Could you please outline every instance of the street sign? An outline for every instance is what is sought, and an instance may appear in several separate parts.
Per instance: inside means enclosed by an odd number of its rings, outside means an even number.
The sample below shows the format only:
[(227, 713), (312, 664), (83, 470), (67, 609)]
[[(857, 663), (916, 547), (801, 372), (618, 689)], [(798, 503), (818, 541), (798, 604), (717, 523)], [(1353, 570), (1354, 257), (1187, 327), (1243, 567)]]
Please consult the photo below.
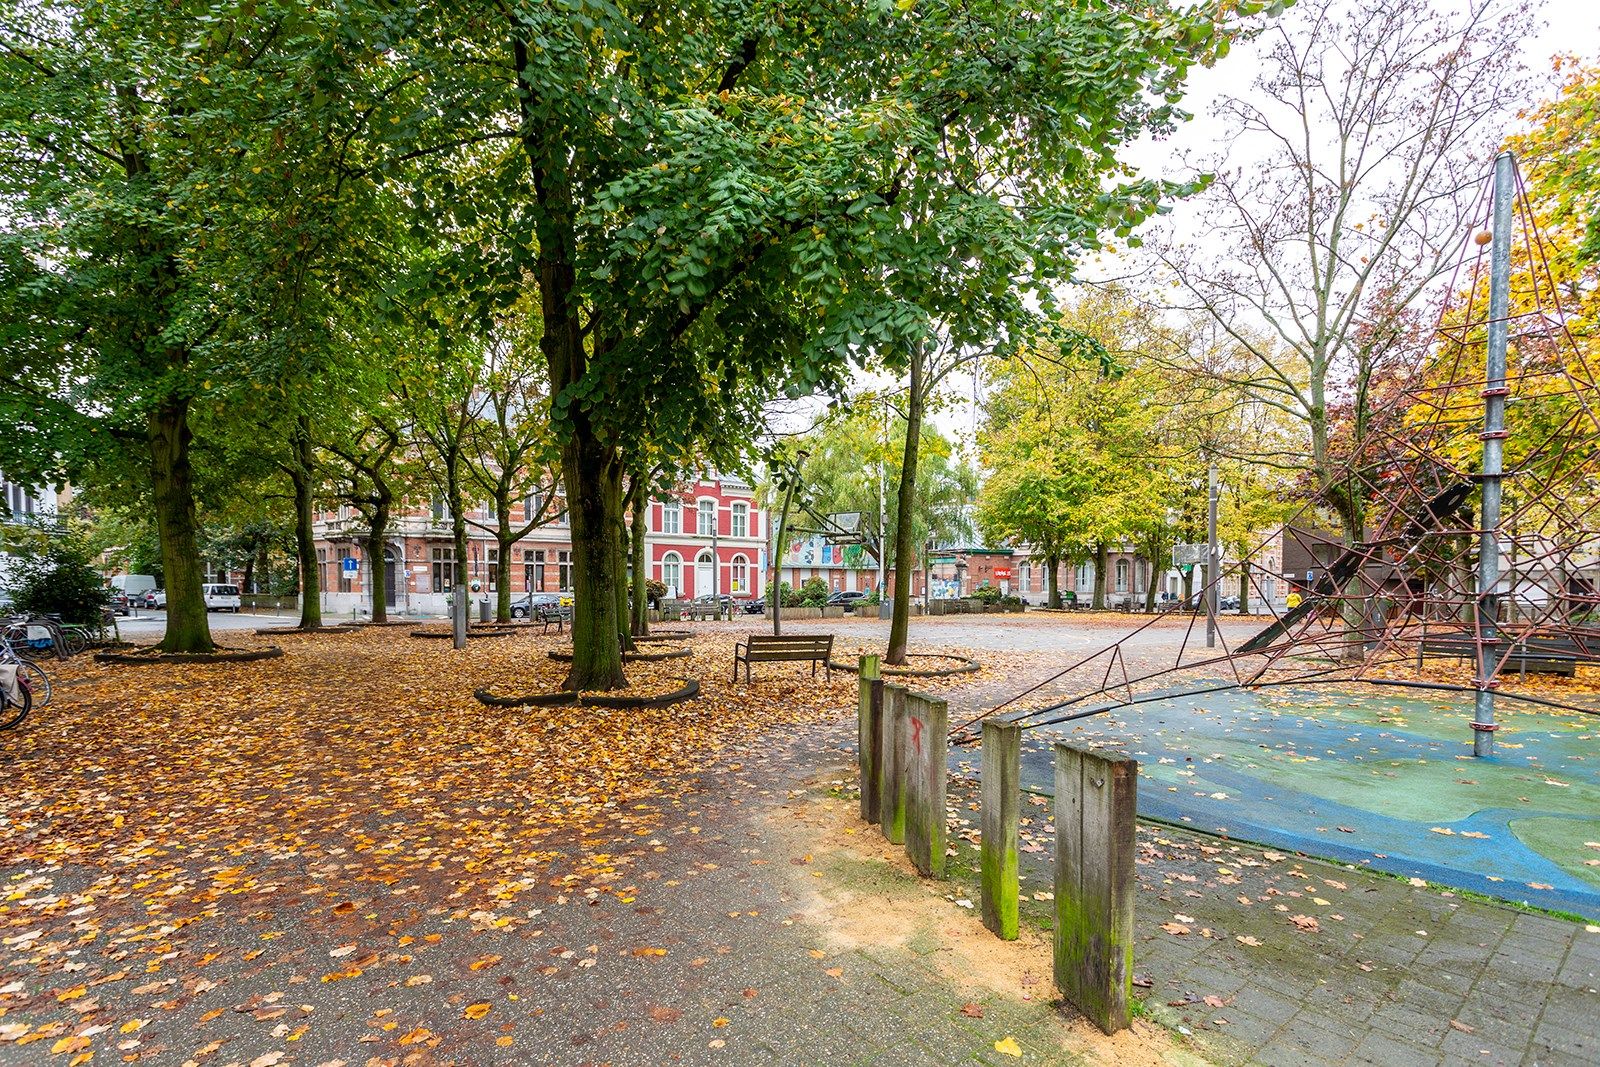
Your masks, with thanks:
[(993, 572), (996, 579), (1009, 579), (1011, 576), (1011, 570), (1007, 567), (995, 567)]
[(342, 569), (345, 574), (355, 574), (359, 568), (358, 560), (356, 558), (347, 556), (342, 558)]

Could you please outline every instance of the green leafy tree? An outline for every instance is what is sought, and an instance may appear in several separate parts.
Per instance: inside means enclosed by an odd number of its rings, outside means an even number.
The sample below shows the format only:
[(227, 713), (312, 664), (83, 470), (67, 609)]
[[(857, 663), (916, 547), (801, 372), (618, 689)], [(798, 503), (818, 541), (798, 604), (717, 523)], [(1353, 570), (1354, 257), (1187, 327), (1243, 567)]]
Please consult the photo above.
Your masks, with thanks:
[[(473, 225), (488, 212), (497, 219), (496, 256), (460, 280), (467, 294), (495, 293), (525, 272), (539, 289), (541, 338), (572, 528), (577, 603), (571, 688), (623, 686), (617, 590), (625, 481), (639, 450), (681, 458), (728, 441), (727, 399), (838, 385), (851, 351), (903, 367), (911, 348), (930, 339), (936, 319), (954, 344), (986, 343), (1032, 311), (1012, 279), (1031, 278), (1039, 294), (1105, 232), (1127, 233), (1169, 191), (1159, 183), (1117, 184), (1116, 146), (1175, 121), (1179, 86), (1190, 65), (1225, 50), (1228, 30), (1208, 12), (1155, 5), (1043, 5), (987, 0), (983, 3), (790, 7), (638, 4), (506, 4), (498, 20), (451, 7), (430, 8), (388, 54), (395, 64), (426, 73), (423, 106), (396, 121), (421, 143), (471, 145), (445, 160), (415, 189), (420, 225)], [(1268, 5), (1248, 2), (1226, 6), (1229, 21)]]

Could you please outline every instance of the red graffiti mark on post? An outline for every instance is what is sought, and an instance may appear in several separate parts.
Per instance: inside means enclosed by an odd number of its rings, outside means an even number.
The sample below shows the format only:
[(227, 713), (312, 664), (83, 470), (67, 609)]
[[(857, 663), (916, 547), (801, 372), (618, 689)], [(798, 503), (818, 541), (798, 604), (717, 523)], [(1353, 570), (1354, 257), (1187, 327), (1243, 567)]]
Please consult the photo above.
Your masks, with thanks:
[(912, 728), (912, 737), (914, 749), (919, 753), (921, 752), (921, 736), (923, 725), (922, 721), (918, 718), (912, 717), (910, 721)]

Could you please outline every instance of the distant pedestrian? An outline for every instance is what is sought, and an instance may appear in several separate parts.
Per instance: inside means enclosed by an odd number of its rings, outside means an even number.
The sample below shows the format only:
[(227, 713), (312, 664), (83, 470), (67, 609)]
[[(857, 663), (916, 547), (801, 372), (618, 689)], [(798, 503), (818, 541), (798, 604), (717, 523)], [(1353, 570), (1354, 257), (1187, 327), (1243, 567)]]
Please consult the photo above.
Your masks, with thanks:
[(1288, 609), (1292, 611), (1298, 607), (1301, 603), (1302, 599), (1298, 591), (1291, 591), (1286, 598), (1286, 604)]

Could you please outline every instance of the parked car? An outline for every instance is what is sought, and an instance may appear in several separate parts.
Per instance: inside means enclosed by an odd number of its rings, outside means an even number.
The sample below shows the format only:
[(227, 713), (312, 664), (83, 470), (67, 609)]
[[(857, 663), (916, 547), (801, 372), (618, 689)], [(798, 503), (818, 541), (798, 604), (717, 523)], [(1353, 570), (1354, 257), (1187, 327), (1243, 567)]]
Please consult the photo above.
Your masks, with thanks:
[(141, 606), (147, 609), (165, 609), (167, 605), (167, 595), (165, 590), (155, 589), (144, 594)]
[(128, 596), (121, 591), (113, 589), (110, 593), (108, 602), (110, 609), (117, 615), (127, 616), (131, 614), (131, 606)]
[(853, 611), (856, 603), (866, 598), (868, 594), (860, 591), (845, 591), (841, 590), (831, 594), (826, 602), (826, 606), (842, 606), (847, 611)]
[(766, 602), (764, 598), (758, 598), (747, 601), (744, 605), (742, 613), (756, 615), (765, 614), (766, 610)]
[(132, 606), (142, 606), (144, 595), (158, 586), (155, 579), (152, 575), (130, 574), (118, 574), (111, 577), (108, 581), (110, 588), (123, 594)]
[(703, 594), (696, 597), (693, 602), (697, 604), (708, 605), (720, 602), (724, 609), (730, 608), (734, 602), (734, 598), (729, 594)]
[(231, 611), (236, 613), (240, 611), (242, 603), (238, 587), (230, 584), (206, 583), (201, 587), (207, 611)]
[(512, 618), (529, 618), (541, 611), (561, 610), (565, 614), (571, 607), (571, 595), (551, 592), (537, 592), (524, 595), (521, 599), (513, 601), (511, 608)]

